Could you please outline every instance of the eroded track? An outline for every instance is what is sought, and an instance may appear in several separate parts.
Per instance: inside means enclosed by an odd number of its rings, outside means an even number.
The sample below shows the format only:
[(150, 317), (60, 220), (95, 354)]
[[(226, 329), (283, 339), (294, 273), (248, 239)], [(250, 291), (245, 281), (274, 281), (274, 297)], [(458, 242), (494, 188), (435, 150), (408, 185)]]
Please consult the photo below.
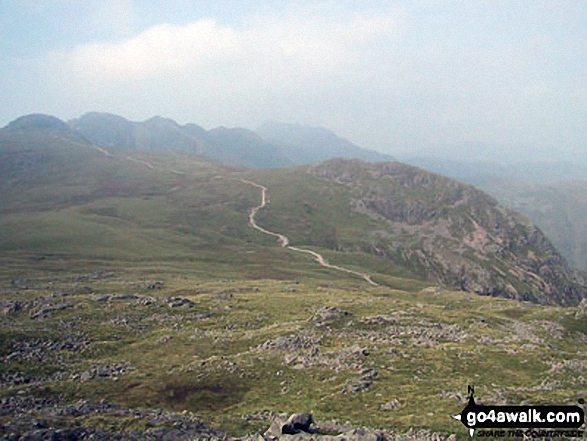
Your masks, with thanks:
[(250, 210), (249, 217), (249, 225), (252, 227), (265, 234), (273, 236), (277, 238), (280, 246), (296, 252), (308, 254), (314, 258), (321, 266), (361, 277), (363, 279), (368, 283), (374, 286), (380, 286), (375, 282), (374, 282), (369, 274), (358, 272), (353, 270), (328, 263), (322, 255), (314, 251), (300, 248), (289, 245), (289, 241), (288, 237), (282, 234), (268, 230), (258, 225), (255, 219), (255, 217), (259, 210), (263, 208), (267, 205), (267, 188), (264, 186), (248, 180), (241, 179), (241, 182), (248, 184), (261, 190), (261, 203)]

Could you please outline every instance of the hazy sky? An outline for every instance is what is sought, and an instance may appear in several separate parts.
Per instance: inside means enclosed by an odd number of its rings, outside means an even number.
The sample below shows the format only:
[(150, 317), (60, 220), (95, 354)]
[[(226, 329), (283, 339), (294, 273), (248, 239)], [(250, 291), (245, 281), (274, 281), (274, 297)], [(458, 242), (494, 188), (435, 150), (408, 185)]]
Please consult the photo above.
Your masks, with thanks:
[(587, 156), (587, 2), (582, 0), (476, 1), (472, 0), (361, 1), (264, 1), (0, 0), (0, 126), (23, 114), (41, 112), (68, 119), (93, 110), (115, 113), (133, 120), (143, 120), (157, 114), (183, 123), (194, 122), (208, 128), (220, 125), (254, 127), (269, 119), (328, 127), (360, 145), (393, 154), (457, 145), (466, 155), (481, 156), (484, 148), (499, 148), (504, 156), (515, 149), (528, 159), (557, 148), (582, 158)]

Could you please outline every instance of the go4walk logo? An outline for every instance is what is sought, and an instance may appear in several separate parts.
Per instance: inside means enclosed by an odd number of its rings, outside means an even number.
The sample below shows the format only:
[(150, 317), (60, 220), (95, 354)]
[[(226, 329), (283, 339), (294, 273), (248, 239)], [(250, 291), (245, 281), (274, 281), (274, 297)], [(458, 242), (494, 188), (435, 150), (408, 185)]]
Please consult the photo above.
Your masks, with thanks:
[(584, 411), (580, 406), (562, 405), (505, 405), (501, 406), (479, 405), (475, 403), (473, 386), (468, 386), (468, 404), (460, 414), (453, 416), (456, 420), (460, 420), (469, 430), (470, 437), (474, 435), (476, 429), (502, 429), (500, 430), (483, 430), (478, 433), (483, 436), (501, 437), (514, 436), (518, 437), (524, 435), (532, 438), (548, 436), (582, 437), (583, 433), (579, 429), (584, 423)]

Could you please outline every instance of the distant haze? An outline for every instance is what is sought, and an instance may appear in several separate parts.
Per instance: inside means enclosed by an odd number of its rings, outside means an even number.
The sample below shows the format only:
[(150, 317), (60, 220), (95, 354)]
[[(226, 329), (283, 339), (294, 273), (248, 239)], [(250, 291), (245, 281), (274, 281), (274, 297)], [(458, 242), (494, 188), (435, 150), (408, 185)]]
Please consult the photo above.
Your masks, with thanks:
[(256, 128), (269, 119), (329, 128), (360, 146), (402, 158), (413, 156), (437, 156), (463, 160), (498, 161), (556, 160), (577, 161), (587, 157), (587, 2), (526, 0), (448, 1), (426, 0), (383, 2), (320, 1), (273, 2), (265, 1), (235, 2), (226, 0), (176, 1), (89, 0), (84, 2), (58, 1), (6, 0), (0, 4), (0, 126), (27, 113), (48, 113), (66, 120), (91, 111), (111, 112), (132, 120), (143, 120), (159, 114), (183, 123), (194, 122), (208, 129), (217, 126)]

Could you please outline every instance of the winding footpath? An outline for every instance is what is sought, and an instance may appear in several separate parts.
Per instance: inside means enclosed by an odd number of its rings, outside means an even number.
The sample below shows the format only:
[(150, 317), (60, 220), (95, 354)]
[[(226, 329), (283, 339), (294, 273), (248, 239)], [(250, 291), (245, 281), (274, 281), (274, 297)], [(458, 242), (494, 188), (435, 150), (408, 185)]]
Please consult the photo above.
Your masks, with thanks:
[[(369, 274), (359, 272), (328, 263), (323, 256), (316, 252), (309, 250), (303, 249), (289, 245), (289, 240), (285, 235), (267, 230), (261, 227), (256, 223), (255, 218), (258, 211), (267, 205), (267, 188), (257, 183), (244, 179), (239, 180), (244, 183), (257, 188), (261, 190), (261, 203), (250, 210), (249, 217), (249, 225), (262, 233), (276, 237), (281, 247), (300, 253), (308, 254), (314, 258), (321, 266), (354, 275), (363, 279), (368, 283), (374, 286), (380, 285), (374, 282)], [(109, 157), (119, 158), (141, 164), (149, 169), (154, 170), (155, 168), (152, 163), (125, 155), (120, 155), (114, 154), (96, 145), (91, 145), (94, 149)], [(185, 174), (185, 172), (174, 170), (168, 170), (176, 174)], [(179, 189), (179, 186), (170, 190), (173, 191)]]
[(241, 182), (260, 189), (261, 191), (261, 203), (250, 210), (249, 217), (249, 225), (262, 233), (276, 237), (281, 247), (294, 251), (311, 255), (321, 266), (361, 277), (363, 279), (368, 283), (374, 286), (380, 286), (375, 282), (374, 282), (369, 274), (359, 272), (328, 263), (322, 255), (313, 251), (299, 248), (289, 245), (289, 240), (285, 235), (267, 230), (261, 227), (256, 223), (255, 218), (258, 211), (267, 205), (267, 188), (257, 183), (245, 179), (241, 179)]
[(93, 148), (98, 151), (109, 157), (120, 158), (133, 162), (139, 163), (152, 170), (156, 169), (155, 168), (150, 162), (145, 161), (126, 155), (120, 155), (114, 154), (96, 145), (92, 145)]

